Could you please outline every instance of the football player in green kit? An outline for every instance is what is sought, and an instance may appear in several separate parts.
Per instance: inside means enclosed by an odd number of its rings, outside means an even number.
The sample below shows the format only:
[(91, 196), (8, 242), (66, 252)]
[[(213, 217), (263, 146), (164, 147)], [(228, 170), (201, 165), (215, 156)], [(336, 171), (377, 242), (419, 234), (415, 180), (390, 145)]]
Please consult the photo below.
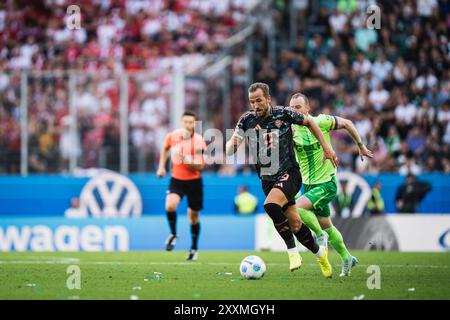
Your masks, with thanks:
[[(306, 128), (296, 125), (292, 125), (293, 133), (294, 148), (303, 178), (304, 194), (299, 193), (296, 197), (296, 204), (302, 220), (317, 236), (319, 244), (326, 247), (328, 241), (342, 258), (341, 277), (350, 275), (352, 267), (358, 262), (356, 258), (350, 254), (346, 247), (342, 236), (338, 229), (331, 223), (329, 203), (333, 200), (337, 193), (336, 168), (328, 161), (324, 163), (322, 147), (316, 139)], [(307, 97), (299, 92), (292, 96), (289, 106), (298, 110), (312, 118), (321, 130), (327, 142), (331, 148), (330, 130), (345, 129), (350, 135), (358, 146), (361, 159), (365, 156), (372, 159), (372, 153), (363, 143), (354, 125), (350, 120), (335, 116), (321, 114), (316, 117), (309, 115), (310, 105)]]

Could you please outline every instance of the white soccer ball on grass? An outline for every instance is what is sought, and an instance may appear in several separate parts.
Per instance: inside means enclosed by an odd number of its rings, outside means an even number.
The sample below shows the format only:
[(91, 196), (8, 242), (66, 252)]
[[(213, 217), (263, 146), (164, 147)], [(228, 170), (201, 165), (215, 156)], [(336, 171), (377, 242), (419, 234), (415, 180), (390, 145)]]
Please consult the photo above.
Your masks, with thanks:
[(264, 262), (260, 257), (253, 255), (249, 256), (248, 256), (243, 259), (240, 265), (240, 272), (241, 276), (245, 279), (253, 280), (260, 279), (264, 276), (266, 270), (266, 266)]

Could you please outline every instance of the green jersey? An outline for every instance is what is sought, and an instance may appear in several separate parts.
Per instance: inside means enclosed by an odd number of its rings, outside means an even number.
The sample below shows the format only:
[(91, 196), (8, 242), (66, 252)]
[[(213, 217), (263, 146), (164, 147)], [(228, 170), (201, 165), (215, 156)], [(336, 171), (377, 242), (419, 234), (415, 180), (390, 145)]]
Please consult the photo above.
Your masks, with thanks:
[[(310, 185), (324, 183), (330, 181), (336, 174), (336, 169), (328, 159), (324, 164), (323, 161), (323, 150), (320, 144), (313, 134), (306, 126), (292, 125), (293, 133), (294, 148), (297, 160), (299, 164), (302, 176), (303, 184)], [(331, 147), (331, 142), (330, 131), (337, 128), (337, 119), (333, 116), (322, 114), (316, 117), (308, 116), (315, 122), (322, 132), (328, 145)]]

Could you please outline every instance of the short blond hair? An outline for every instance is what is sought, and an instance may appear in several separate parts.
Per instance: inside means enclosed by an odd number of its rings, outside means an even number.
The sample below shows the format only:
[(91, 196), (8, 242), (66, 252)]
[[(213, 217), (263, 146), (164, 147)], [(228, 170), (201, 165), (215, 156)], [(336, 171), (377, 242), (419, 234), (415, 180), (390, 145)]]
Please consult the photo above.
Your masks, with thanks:
[(306, 95), (305, 95), (301, 93), (296, 93), (292, 95), (291, 100), (293, 99), (302, 98), (305, 102), (305, 103), (308, 107), (309, 103), (309, 100)]

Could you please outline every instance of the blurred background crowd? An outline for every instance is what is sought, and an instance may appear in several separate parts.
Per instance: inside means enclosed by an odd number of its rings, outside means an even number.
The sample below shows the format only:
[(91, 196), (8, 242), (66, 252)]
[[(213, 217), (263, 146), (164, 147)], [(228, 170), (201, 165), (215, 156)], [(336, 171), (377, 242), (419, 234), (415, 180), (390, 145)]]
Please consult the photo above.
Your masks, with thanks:
[[(264, 59), (256, 74), (255, 80), (269, 82), (278, 104), (286, 104), (292, 92), (301, 91), (310, 97), (313, 113), (329, 113), (352, 119), (365, 142), (375, 152), (373, 161), (357, 161), (357, 148), (345, 133), (335, 131), (335, 149), (339, 156), (341, 167), (352, 169), (358, 172), (399, 172), (405, 176), (408, 172), (415, 174), (441, 171), (450, 172), (450, 45), (449, 39), (450, 21), (450, 3), (446, 1), (376, 1), (381, 8), (381, 26), (379, 30), (366, 28), (366, 20), (369, 15), (359, 6), (357, 1), (322, 1), (317, 16), (310, 17), (307, 2), (300, 12), (302, 24), (294, 45), (281, 48), (276, 65)], [(279, 23), (285, 22), (284, 17), (280, 16)]]
[[(235, 27), (245, 18), (256, 1), (252, 0), (215, 1), (209, 0), (170, 1), (159, 0), (77, 1), (82, 16), (80, 29), (71, 30), (66, 27), (67, 18), (66, 9), (71, 3), (63, 0), (30, 1), (10, 0), (0, 2), (0, 172), (14, 173), (19, 171), (20, 153), (20, 71), (29, 71), (28, 87), (29, 172), (57, 172), (67, 169), (67, 162), (71, 152), (76, 152), (81, 167), (91, 167), (100, 166), (118, 170), (119, 140), (119, 94), (120, 86), (117, 75), (124, 71), (130, 74), (128, 93), (130, 140), (131, 149), (140, 149), (140, 154), (147, 155), (141, 162), (155, 162), (155, 151), (168, 130), (168, 125), (171, 83), (170, 73), (179, 69), (186, 73), (194, 71), (212, 54), (220, 48), (221, 42), (230, 37)], [(63, 72), (70, 70), (83, 71), (76, 79), (76, 100), (78, 137), (70, 138), (69, 95), (69, 77)]]
[[(80, 168), (105, 167), (118, 171), (120, 148), (120, 74), (128, 71), (128, 111), (130, 172), (154, 170), (158, 160), (158, 152), (164, 136), (170, 129), (172, 75), (176, 70), (195, 76), (211, 58), (226, 54), (232, 57), (229, 96), (231, 106), (229, 123), (224, 123), (223, 104), (212, 89), (207, 101), (208, 112), (204, 113), (207, 127), (232, 128), (242, 112), (248, 109), (246, 89), (250, 81), (263, 81), (270, 85), (274, 104), (286, 105), (292, 93), (300, 91), (309, 96), (313, 114), (329, 113), (352, 119), (365, 142), (375, 152), (373, 161), (357, 161), (357, 149), (345, 133), (334, 131), (334, 147), (339, 156), (341, 168), (361, 172), (398, 172), (404, 175), (431, 172), (450, 172), (450, 2), (446, 0), (374, 1), (341, 0), (337, 1), (280, 0), (270, 1), (267, 11), (260, 9), (261, 0), (108, 0), (78, 1), (81, 11), (81, 29), (75, 30), (66, 29), (66, 9), (70, 2), (63, 0), (29, 1), (6, 0), (0, 3), (0, 173), (18, 173), (20, 169), (21, 135), (20, 113), (22, 70), (29, 73), (27, 84), (28, 167), (30, 172), (67, 172), (70, 155), (75, 151)], [(250, 22), (256, 22), (257, 27), (251, 36), (229, 50), (223, 44)], [(381, 25), (379, 29), (367, 28), (367, 6), (375, 4), (381, 8)], [(198, 111), (199, 95), (188, 88), (195, 88), (196, 81), (186, 78), (186, 108)], [(228, 175), (243, 170), (251, 170), (249, 166), (212, 166), (208, 168)], [(75, 93), (76, 120), (70, 116), (70, 86)], [(81, 71), (73, 84), (65, 72), (71, 70)], [(78, 135), (74, 138), (68, 129), (76, 122)], [(253, 55), (251, 60), (248, 54), (250, 42)]]

